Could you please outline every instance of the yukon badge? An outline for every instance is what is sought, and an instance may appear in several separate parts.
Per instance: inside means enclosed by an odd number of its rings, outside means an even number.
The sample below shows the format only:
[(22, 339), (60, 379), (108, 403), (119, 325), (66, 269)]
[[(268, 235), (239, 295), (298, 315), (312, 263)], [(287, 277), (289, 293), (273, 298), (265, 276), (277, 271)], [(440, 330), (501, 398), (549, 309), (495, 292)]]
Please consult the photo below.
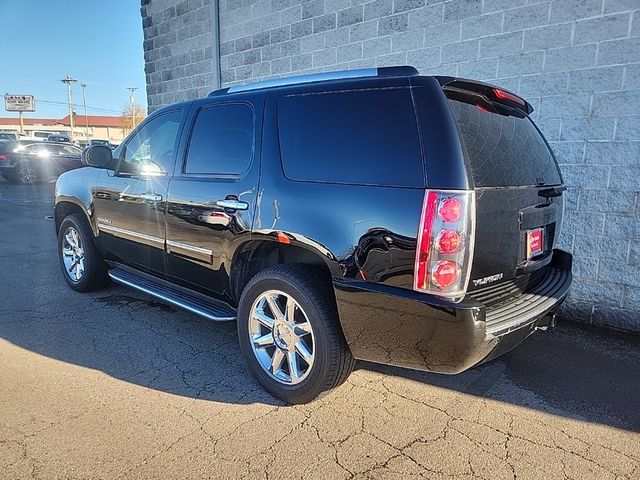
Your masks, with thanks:
[(495, 282), (502, 279), (503, 277), (503, 273), (493, 275), (489, 276), (479, 279), (476, 279), (472, 280), (475, 287), (476, 286), (481, 285), (485, 285), (489, 283)]

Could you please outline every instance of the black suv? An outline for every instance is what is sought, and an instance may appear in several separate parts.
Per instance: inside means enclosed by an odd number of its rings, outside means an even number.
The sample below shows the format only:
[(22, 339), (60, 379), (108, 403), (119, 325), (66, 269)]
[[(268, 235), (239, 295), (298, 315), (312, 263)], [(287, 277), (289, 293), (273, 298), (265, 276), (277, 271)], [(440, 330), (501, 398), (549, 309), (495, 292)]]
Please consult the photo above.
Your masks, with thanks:
[(554, 312), (567, 294), (571, 281), (571, 254), (555, 249), (562, 221), (564, 188), (557, 163), (546, 141), (531, 119), (532, 105), (512, 93), (487, 84), (450, 77), (421, 76), (413, 67), (390, 67), (318, 74), (231, 87), (211, 93), (207, 98), (164, 107), (151, 115), (113, 152), (103, 145), (86, 149), (82, 160), (91, 167), (65, 173), (56, 182), (55, 217), (60, 258), (65, 281), (75, 290), (88, 291), (103, 287), (109, 278), (212, 320), (237, 320), (240, 346), (257, 380), (274, 395), (292, 403), (306, 402), (345, 381), (357, 359), (454, 374), (508, 351), (534, 331), (555, 325)]

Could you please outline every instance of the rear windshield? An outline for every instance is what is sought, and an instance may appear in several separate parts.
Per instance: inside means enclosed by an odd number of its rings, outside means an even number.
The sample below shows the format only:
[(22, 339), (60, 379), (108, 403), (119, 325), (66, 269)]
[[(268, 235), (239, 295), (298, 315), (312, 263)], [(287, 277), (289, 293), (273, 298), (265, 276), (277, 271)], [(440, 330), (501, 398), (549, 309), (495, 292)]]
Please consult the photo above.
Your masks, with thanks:
[(479, 96), (458, 91), (446, 91), (450, 108), (456, 123), (467, 166), (469, 168), (474, 186), (479, 187), (554, 185), (562, 183), (559, 170), (551, 152), (543, 138), (528, 116), (515, 109), (485, 101)]
[(424, 176), (418, 130), (410, 91), (407, 87), (290, 95), (279, 99), (278, 124), (283, 167), (285, 175), (292, 180), (321, 182), (395, 186), (424, 187)]

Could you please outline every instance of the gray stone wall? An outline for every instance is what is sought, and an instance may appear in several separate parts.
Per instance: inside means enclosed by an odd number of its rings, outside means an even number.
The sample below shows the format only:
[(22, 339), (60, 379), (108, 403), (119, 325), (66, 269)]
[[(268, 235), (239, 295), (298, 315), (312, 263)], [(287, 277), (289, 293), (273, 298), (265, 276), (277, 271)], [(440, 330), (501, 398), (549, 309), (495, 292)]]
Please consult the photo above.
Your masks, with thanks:
[[(558, 0), (537, 2), (529, 0), (220, 0), (219, 7), (221, 81), (224, 86), (274, 77), (329, 70), (407, 64), (416, 66), (424, 74), (457, 75), (495, 83), (526, 97), (535, 107), (534, 117), (557, 154), (567, 186), (567, 207), (561, 247), (575, 254), (575, 285), (564, 311), (588, 323), (640, 330), (640, 53), (640, 0)], [(158, 51), (155, 70), (149, 80), (150, 104), (156, 105), (196, 93), (180, 84), (198, 79), (198, 95), (214, 82), (209, 69), (184, 71), (184, 77), (163, 80), (162, 72), (175, 67), (156, 68), (166, 58)], [(171, 38), (171, 30), (158, 35), (161, 50)], [(171, 12), (162, 14), (161, 22), (173, 22)], [(163, 1), (153, 0), (146, 8), (148, 16), (152, 6)], [(145, 39), (157, 41), (145, 27)], [(184, 44), (202, 48), (190, 39)], [(177, 2), (167, 1), (164, 10)]]
[(141, 12), (144, 36), (144, 49), (148, 104), (150, 112), (160, 106), (184, 100), (205, 96), (211, 91), (213, 42), (212, 29), (212, 16), (211, 0), (142, 0)]

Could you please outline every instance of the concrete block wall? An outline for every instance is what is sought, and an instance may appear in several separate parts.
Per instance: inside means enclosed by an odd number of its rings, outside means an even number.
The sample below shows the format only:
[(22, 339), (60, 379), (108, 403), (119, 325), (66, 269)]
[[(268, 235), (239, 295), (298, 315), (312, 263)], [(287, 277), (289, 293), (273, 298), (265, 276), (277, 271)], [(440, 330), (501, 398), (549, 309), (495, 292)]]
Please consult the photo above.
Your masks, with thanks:
[[(565, 306), (565, 313), (586, 322), (640, 331), (640, 77), (640, 0), (307, 0), (219, 0), (221, 82), (223, 86), (288, 75), (342, 69), (406, 64), (416, 66), (422, 73), (463, 76), (495, 83), (526, 97), (535, 107), (534, 117), (557, 154), (568, 189), (562, 247), (575, 254), (574, 289)], [(151, 101), (170, 99), (174, 89), (169, 87)], [(150, 84), (151, 92), (160, 85), (155, 81)]]
[(148, 105), (150, 112), (163, 105), (203, 96), (211, 91), (213, 44), (211, 0), (141, 0), (141, 10), (144, 38), (144, 50)]

